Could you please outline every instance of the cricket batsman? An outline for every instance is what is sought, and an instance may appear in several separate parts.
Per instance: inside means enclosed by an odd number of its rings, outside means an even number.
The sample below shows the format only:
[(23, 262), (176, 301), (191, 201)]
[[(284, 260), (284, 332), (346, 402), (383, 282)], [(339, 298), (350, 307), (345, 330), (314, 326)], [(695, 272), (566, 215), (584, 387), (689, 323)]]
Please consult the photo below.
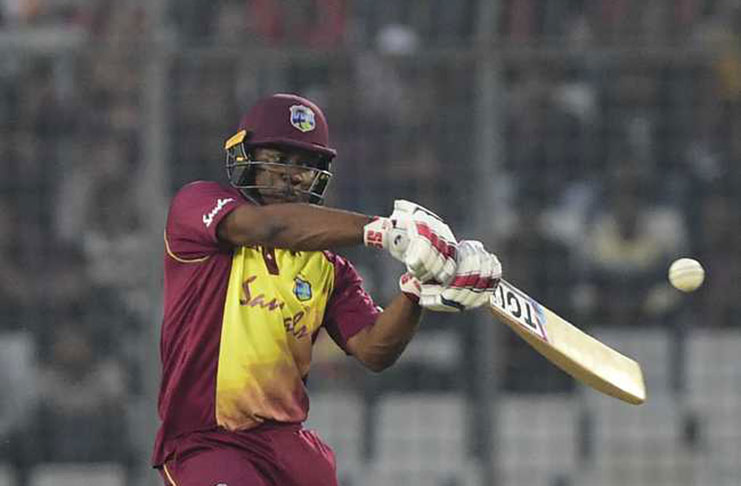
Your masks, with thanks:
[[(315, 432), (302, 428), (310, 407), (305, 384), (310, 368), (313, 343), (322, 326), (341, 349), (375, 372), (393, 365), (417, 331), (423, 309), (458, 312), (480, 306), (487, 301), (502, 275), (498, 259), (476, 241), (457, 241), (449, 227), (431, 211), (409, 201), (397, 200), (389, 217), (374, 217), (322, 206), (336, 151), (330, 147), (325, 114), (312, 102), (296, 95), (276, 94), (258, 101), (240, 122), (238, 132), (225, 142), (228, 185), (198, 180), (181, 188), (171, 201), (164, 236), (164, 310), (160, 347), (162, 374), (158, 406), (160, 421), (152, 459), (166, 486), (336, 486), (334, 454)], [(400, 280), (400, 292), (383, 311), (374, 304), (352, 264), (332, 250), (362, 244), (386, 252), (405, 264), (407, 271)]]

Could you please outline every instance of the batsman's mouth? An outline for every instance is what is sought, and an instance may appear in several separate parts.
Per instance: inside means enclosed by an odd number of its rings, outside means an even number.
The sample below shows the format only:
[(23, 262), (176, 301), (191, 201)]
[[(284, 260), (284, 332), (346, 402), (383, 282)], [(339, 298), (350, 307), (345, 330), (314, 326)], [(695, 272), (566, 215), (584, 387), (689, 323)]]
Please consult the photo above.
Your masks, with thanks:
[(308, 202), (309, 198), (308, 194), (291, 189), (285, 190), (273, 189), (271, 190), (265, 190), (261, 191), (262, 199), (267, 203), (293, 203)]

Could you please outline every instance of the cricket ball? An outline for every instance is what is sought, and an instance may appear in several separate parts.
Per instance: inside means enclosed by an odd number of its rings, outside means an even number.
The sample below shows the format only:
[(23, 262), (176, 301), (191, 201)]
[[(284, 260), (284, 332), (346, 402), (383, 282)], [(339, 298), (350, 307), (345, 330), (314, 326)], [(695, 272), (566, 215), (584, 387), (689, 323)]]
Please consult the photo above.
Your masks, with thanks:
[(705, 276), (705, 271), (701, 264), (696, 260), (691, 258), (681, 258), (676, 260), (670, 265), (668, 273), (668, 278), (672, 286), (683, 292), (691, 292), (697, 289), (703, 283)]

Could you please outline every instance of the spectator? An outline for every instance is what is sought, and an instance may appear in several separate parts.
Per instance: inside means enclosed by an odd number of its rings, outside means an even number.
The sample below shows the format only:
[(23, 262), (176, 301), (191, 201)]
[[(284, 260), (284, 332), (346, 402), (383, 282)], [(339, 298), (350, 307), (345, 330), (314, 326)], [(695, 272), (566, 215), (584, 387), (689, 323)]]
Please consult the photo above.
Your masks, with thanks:
[[(115, 290), (130, 313), (137, 313), (144, 318), (148, 317), (150, 295), (147, 283), (148, 269), (144, 260), (150, 256), (146, 249), (148, 238), (136, 204), (135, 193), (131, 175), (123, 175), (117, 178), (101, 178), (94, 189), (85, 220), (86, 226), (80, 236), (87, 263), (87, 271), (91, 283), (99, 287)], [(111, 198), (112, 193), (118, 194), (115, 199)]]
[[(118, 361), (126, 368), (127, 390), (132, 393), (141, 393), (142, 375), (140, 367), (141, 339), (142, 320), (140, 302), (131, 298), (147, 291), (143, 284), (137, 290), (132, 289), (132, 276), (138, 276), (141, 272), (130, 272), (114, 263), (106, 262), (99, 253), (68, 244), (53, 242), (49, 250), (55, 257), (48, 265), (43, 290), (44, 304), (47, 309), (47, 319), (56, 319), (58, 315), (71, 313), (82, 316), (96, 347), (96, 352)], [(133, 258), (130, 253), (133, 249), (128, 237), (122, 237), (123, 241), (120, 247), (108, 245), (108, 239), (93, 243), (85, 242), (95, 250), (109, 249), (108, 260), (127, 262), (127, 266), (144, 267), (144, 263), (132, 265)], [(114, 275), (100, 276), (107, 271)], [(84, 240), (91, 238), (85, 235)], [(105, 321), (105, 325), (98, 324)]]
[(123, 462), (127, 460), (128, 447), (124, 422), (125, 412), (124, 406), (126, 393), (122, 367), (116, 360), (98, 355), (91, 333), (81, 322), (83, 317), (74, 313), (61, 319), (52, 326), (47, 359), (41, 365), (39, 376), (39, 393), (40, 401), (35, 420), (36, 430), (34, 452), (38, 461), (65, 462)]
[(563, 66), (525, 67), (513, 71), (511, 80), (512, 86), (507, 115), (507, 168), (529, 192), (528, 198), (552, 199), (554, 190), (563, 189), (569, 184), (586, 178), (591, 145), (594, 107), (594, 94), (588, 85), (579, 82), (575, 76), (566, 75), (568, 70)]
[(659, 206), (647, 196), (653, 188), (650, 180), (633, 159), (620, 157), (608, 172), (604, 197), (605, 204), (598, 209), (589, 225), (585, 243), (588, 288), (595, 294), (592, 323), (625, 326), (664, 322), (676, 304), (671, 298), (671, 290), (666, 283), (665, 273), (667, 264), (687, 247), (685, 222), (674, 208)]
[(658, 145), (660, 136), (663, 132), (665, 120), (662, 115), (660, 100), (661, 93), (658, 73), (650, 66), (638, 63), (618, 66), (603, 83), (601, 106), (603, 121), (600, 143), (608, 152), (600, 155), (610, 163), (610, 158), (620, 151), (627, 150), (631, 157), (644, 166), (644, 170), (651, 172), (657, 160), (663, 160), (661, 149)]

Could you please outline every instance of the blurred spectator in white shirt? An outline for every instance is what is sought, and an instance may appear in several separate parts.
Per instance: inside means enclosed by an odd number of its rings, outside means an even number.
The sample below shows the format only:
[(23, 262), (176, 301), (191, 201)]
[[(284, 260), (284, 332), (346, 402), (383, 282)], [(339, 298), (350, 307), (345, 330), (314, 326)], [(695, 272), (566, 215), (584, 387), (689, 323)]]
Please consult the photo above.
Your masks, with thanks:
[(588, 226), (583, 245), (588, 293), (592, 298), (586, 301), (593, 315), (593, 322), (600, 324), (635, 326), (662, 322), (677, 305), (676, 292), (668, 286), (665, 273), (669, 263), (686, 249), (688, 245), (685, 222), (675, 207), (660, 206), (650, 198), (655, 188), (640, 166), (626, 154), (625, 158), (615, 159), (615, 165), (607, 174), (606, 190), (602, 200), (603, 206), (599, 208)]

